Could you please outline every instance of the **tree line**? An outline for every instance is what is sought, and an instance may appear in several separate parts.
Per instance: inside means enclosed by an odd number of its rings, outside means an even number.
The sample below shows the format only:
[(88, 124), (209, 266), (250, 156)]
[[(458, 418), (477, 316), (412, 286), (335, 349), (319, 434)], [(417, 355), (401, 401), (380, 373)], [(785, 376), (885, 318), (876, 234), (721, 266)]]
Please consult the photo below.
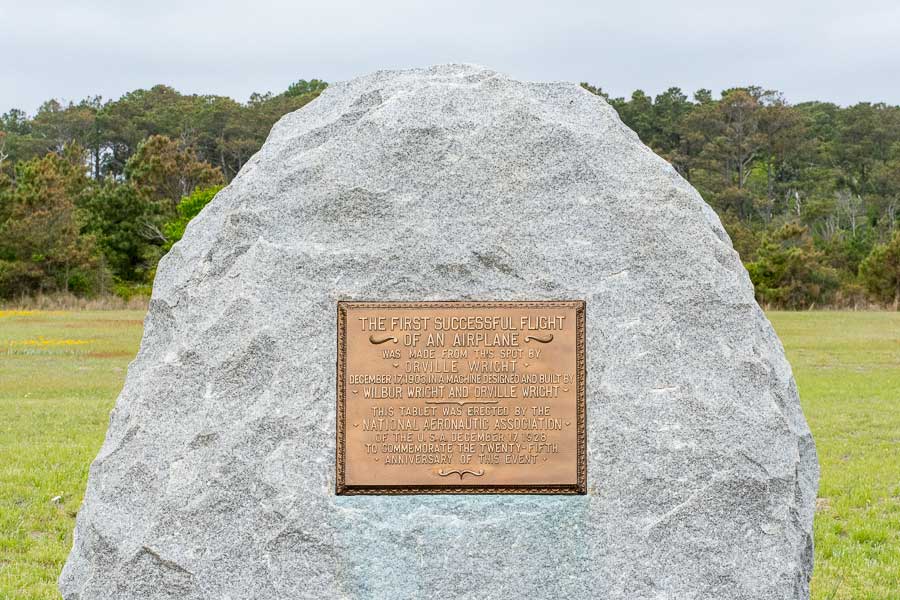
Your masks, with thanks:
[(215, 95), (186, 95), (162, 85), (129, 93), (117, 100), (105, 102), (95, 97), (66, 105), (54, 99), (44, 103), (33, 117), (14, 109), (0, 116), (0, 299), (59, 292), (86, 295), (113, 293), (126, 297), (136, 294), (148, 294), (158, 260), (182, 234), (187, 223), (262, 145), (275, 120), (313, 100), (327, 85), (316, 79), (298, 81), (279, 94), (253, 94), (246, 104)]
[(639, 137), (697, 188), (701, 195), (719, 214), (754, 283), (758, 300), (765, 305), (790, 308), (818, 306), (861, 306), (872, 303), (898, 308), (900, 293), (900, 107), (866, 102), (847, 107), (825, 102), (788, 103), (782, 93), (753, 86), (724, 90), (718, 99), (708, 90), (699, 90), (690, 98), (676, 86), (653, 98), (638, 89), (628, 98), (611, 98), (600, 89), (584, 82), (584, 88), (607, 99)]
[[(315, 79), (298, 81), (280, 93), (253, 94), (246, 103), (215, 95), (184, 95), (165, 85), (132, 92), (113, 102), (91, 97), (77, 103), (45, 102), (33, 116), (14, 109), (0, 116), (0, 298), (61, 292), (85, 295), (115, 293), (121, 296), (148, 292), (159, 259), (183, 233), (185, 226), (261, 146), (275, 120), (315, 99), (328, 84)], [(676, 168), (719, 214), (751, 276), (761, 304), (789, 308), (880, 305), (898, 308), (900, 295), (900, 107), (875, 102), (846, 107), (824, 102), (788, 103), (780, 92), (752, 86), (725, 90), (717, 97), (703, 89), (689, 97), (676, 87), (654, 97), (637, 90), (628, 98), (612, 98), (599, 88), (583, 82), (584, 89), (604, 97), (642, 140)]]

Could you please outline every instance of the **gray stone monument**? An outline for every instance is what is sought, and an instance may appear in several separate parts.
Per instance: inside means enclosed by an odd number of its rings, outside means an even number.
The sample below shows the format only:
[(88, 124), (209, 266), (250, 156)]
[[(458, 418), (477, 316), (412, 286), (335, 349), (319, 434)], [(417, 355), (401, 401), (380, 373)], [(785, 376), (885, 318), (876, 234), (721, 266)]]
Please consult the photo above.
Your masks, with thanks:
[[(815, 449), (782, 346), (755, 300), (750, 281), (717, 216), (675, 170), (641, 143), (605, 101), (573, 84), (521, 82), (478, 66), (444, 65), (422, 70), (384, 71), (329, 87), (318, 100), (278, 121), (262, 149), (199, 216), (159, 266), (141, 348), (112, 414), (106, 440), (93, 466), (60, 587), (65, 599), (333, 599), (396, 598), (807, 599), (813, 562), (812, 525), (818, 475)], [(586, 494), (491, 494), (336, 495), (336, 304), (343, 300), (405, 301), (578, 300), (586, 305)]]

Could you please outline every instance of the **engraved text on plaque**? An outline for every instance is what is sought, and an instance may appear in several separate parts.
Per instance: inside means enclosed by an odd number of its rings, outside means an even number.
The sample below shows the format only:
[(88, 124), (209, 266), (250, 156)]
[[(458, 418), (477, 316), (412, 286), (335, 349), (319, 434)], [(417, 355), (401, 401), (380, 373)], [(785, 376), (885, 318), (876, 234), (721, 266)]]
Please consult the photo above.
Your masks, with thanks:
[(447, 493), (584, 493), (586, 484), (585, 441), (585, 408), (584, 303), (580, 301), (532, 301), (524, 302), (338, 302), (337, 421), (337, 494)]

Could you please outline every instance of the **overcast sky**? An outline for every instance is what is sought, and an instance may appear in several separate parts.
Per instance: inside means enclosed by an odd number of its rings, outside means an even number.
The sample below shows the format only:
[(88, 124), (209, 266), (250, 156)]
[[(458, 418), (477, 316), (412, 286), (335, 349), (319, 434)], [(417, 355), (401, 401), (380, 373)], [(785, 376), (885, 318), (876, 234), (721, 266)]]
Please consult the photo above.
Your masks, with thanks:
[(115, 99), (128, 91), (164, 82), (185, 93), (216, 93), (245, 101), (253, 91), (281, 91), (298, 78), (338, 81), (381, 68), (420, 66), (446, 62), (476, 62), (524, 79), (588, 81), (616, 95), (629, 95), (636, 87), (654, 94), (676, 84), (690, 93), (699, 88), (721, 89), (751, 83), (782, 90), (792, 102), (815, 99), (848, 104), (866, 100), (900, 104), (900, 4), (899, 0), (797, 2), (790, 0), (679, 0), (595, 2), (473, 1), (319, 0), (314, 2), (263, 0), (176, 1), (0, 0), (0, 113), (17, 106), (32, 114), (44, 100), (53, 97), (74, 101), (93, 94)]

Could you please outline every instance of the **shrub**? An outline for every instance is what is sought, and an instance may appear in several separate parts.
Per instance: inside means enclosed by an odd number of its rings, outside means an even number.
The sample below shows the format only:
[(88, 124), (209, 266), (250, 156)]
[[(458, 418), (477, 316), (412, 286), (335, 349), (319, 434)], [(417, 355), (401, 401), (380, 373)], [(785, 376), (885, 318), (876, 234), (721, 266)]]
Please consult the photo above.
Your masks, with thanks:
[(163, 231), (167, 239), (165, 246), (166, 250), (170, 249), (174, 244), (182, 238), (188, 223), (199, 214), (202, 209), (213, 199), (223, 186), (212, 186), (204, 188), (196, 188), (190, 195), (183, 197), (177, 208), (178, 216), (175, 220), (169, 222), (164, 226)]
[(871, 298), (875, 301), (886, 305), (891, 303), (896, 311), (900, 306), (900, 231), (896, 231), (888, 244), (876, 245), (860, 265), (859, 274), (861, 280)]
[(824, 255), (814, 247), (806, 227), (790, 223), (783, 226), (772, 236), (766, 235), (757, 253), (757, 259), (746, 264), (751, 279), (755, 287), (757, 299), (761, 304), (787, 308), (806, 308), (818, 303), (829, 303), (839, 282), (835, 270), (824, 263)]

